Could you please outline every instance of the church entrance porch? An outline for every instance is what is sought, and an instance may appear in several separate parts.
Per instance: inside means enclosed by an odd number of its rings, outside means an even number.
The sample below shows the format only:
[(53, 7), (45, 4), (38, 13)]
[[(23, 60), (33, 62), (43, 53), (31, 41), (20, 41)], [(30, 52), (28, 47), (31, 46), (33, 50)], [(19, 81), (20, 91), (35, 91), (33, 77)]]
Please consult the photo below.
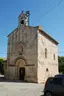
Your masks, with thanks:
[(24, 67), (20, 67), (19, 70), (19, 80), (20, 80), (24, 81), (25, 73), (25, 68)]
[(22, 59), (18, 59), (16, 62), (16, 78), (19, 80), (24, 81), (25, 79), (25, 64), (26, 64), (24, 60)]

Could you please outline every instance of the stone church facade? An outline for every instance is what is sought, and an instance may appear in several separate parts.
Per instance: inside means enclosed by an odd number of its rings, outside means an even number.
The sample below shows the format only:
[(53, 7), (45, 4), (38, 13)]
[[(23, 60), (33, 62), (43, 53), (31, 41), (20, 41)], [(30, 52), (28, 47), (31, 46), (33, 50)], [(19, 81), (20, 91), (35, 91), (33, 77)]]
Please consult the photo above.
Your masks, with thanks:
[(53, 38), (43, 31), (41, 27), (40, 26), (32, 27), (34, 26), (29, 26), (28, 23), (28, 18), (27, 14), (22, 11), (22, 12), (18, 18), (18, 26), (13, 32), (8, 35), (8, 45), (7, 62), (7, 69), (5, 75), (6, 78), (12, 80), (25, 80), (29, 82), (36, 82), (40, 83), (45, 82), (45, 81), (48, 77), (53, 76), (57, 74), (58, 74), (58, 46), (57, 48), (58, 43), (57, 41), (53, 39)]

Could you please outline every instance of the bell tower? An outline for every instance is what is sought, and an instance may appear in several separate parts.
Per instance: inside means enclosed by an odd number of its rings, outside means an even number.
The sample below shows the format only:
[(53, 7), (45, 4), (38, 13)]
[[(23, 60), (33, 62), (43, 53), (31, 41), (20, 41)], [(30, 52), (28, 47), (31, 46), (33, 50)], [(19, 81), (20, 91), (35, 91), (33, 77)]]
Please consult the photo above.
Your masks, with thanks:
[(27, 10), (25, 14), (23, 10), (22, 12), (19, 16), (18, 18), (19, 26), (22, 25), (29, 26), (29, 18), (30, 12), (28, 11)]

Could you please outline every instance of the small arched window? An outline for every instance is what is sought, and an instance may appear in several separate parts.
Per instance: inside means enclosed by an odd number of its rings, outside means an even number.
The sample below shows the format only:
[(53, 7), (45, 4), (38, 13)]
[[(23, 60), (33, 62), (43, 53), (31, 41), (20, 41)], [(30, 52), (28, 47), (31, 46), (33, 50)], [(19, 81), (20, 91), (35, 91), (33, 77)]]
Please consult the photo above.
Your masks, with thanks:
[(17, 45), (17, 49), (18, 53), (22, 54), (23, 52), (23, 44), (21, 43)]
[(45, 48), (45, 58), (47, 58), (47, 48)]
[(23, 45), (22, 47), (22, 53), (23, 51)]
[(53, 54), (53, 58), (55, 61), (55, 54)]
[(50, 71), (48, 70), (50, 69), (46, 68), (46, 72)]

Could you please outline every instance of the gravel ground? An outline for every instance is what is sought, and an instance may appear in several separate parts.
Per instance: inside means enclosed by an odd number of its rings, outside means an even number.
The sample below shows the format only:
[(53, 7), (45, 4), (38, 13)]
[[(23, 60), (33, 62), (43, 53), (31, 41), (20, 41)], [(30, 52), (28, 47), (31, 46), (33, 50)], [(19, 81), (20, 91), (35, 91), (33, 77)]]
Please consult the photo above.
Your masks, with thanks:
[(7, 82), (3, 81), (3, 83), (1, 79), (0, 84), (0, 96), (43, 96), (43, 91), (44, 85), (42, 84), (33, 83), (29, 83), (21, 82), (22, 83), (16, 82)]

